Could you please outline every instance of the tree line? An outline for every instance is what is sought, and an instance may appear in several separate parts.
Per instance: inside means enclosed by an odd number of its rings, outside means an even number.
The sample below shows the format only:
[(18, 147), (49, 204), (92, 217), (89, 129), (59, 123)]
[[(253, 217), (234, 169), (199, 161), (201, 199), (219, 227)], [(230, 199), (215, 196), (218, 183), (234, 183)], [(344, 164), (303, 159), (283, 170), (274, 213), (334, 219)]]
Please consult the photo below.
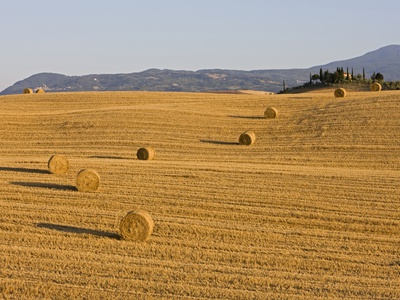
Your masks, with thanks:
[[(338, 83), (342, 83), (355, 80), (360, 81), (367, 82), (364, 67), (362, 74), (355, 75), (352, 67), (350, 73), (347, 67), (345, 72), (343, 67), (337, 67), (336, 72), (329, 72), (329, 70), (324, 71), (320, 68), (319, 74), (310, 75), (310, 84), (314, 83), (319, 80), (322, 83), (331, 84)], [(378, 82), (383, 83), (384, 79), (383, 74), (373, 72), (370, 79), (374, 82)]]
[(400, 81), (384, 81), (384, 75), (379, 72), (373, 72), (369, 79), (366, 78), (365, 69), (362, 70), (362, 74), (354, 74), (353, 68), (349, 71), (348, 66), (345, 71), (343, 67), (337, 67), (335, 72), (331, 72), (328, 70), (324, 71), (321, 67), (318, 74), (310, 74), (310, 78), (309, 81), (302, 85), (289, 88), (286, 87), (285, 81), (283, 81), (283, 90), (280, 92), (283, 93), (288, 92), (299, 89), (312, 86), (312, 85), (319, 86), (323, 86), (331, 84), (358, 84), (362, 85), (364, 84), (368, 85), (374, 82), (379, 82), (384, 90), (400, 90)]

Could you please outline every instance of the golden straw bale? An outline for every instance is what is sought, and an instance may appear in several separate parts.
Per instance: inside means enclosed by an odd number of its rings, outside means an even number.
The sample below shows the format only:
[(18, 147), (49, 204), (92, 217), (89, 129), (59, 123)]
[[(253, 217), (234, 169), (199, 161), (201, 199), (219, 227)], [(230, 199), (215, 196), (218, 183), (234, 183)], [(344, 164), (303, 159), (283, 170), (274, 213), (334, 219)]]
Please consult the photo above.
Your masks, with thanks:
[(69, 168), (69, 162), (67, 158), (65, 156), (61, 155), (54, 155), (52, 156), (51, 156), (48, 162), (48, 167), (49, 171), (53, 174), (57, 174), (59, 175), (67, 173), (67, 172)]
[(381, 91), (382, 89), (382, 88), (381, 84), (380, 84), (376, 82), (370, 85), (370, 90), (373, 91)]
[(254, 143), (256, 139), (255, 133), (252, 131), (245, 131), (247, 132), (242, 133), (239, 138), (239, 143), (242, 145), (250, 145), (254, 144)]
[(334, 91), (334, 96), (337, 97), (345, 97), (346, 95), (346, 90), (343, 88), (339, 88)]
[(130, 241), (144, 241), (148, 240), (153, 231), (154, 223), (152, 218), (149, 213), (143, 210), (136, 210), (130, 212), (121, 220), (120, 225), (120, 231), (122, 239)]
[(33, 94), (33, 90), (30, 88), (26, 88), (23, 90), (23, 94)]
[(35, 93), (45, 93), (44, 89), (42, 88), (38, 88)]
[(137, 158), (140, 160), (151, 160), (155, 159), (155, 150), (152, 148), (148, 147), (145, 147), (138, 149), (137, 154)]
[(98, 173), (95, 170), (91, 169), (82, 169), (78, 174), (76, 180), (76, 186), (78, 190), (78, 191), (85, 192), (92, 192), (97, 190), (99, 186), (100, 182), (100, 177)]
[(269, 107), (265, 110), (264, 115), (267, 118), (276, 118), (278, 115), (278, 110), (274, 107)]

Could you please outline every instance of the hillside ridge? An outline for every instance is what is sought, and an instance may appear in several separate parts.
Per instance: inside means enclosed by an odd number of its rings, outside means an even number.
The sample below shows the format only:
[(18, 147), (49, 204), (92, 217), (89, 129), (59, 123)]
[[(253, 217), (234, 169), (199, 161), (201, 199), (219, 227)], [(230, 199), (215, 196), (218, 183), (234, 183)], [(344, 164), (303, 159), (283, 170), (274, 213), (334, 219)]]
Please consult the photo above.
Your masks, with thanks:
[(326, 64), (304, 69), (271, 69), (246, 71), (240, 70), (214, 69), (205, 69), (194, 71), (162, 69), (149, 69), (141, 72), (113, 74), (93, 74), (78, 76), (69, 76), (61, 74), (44, 72), (36, 74), (17, 82), (4, 90), (0, 94), (19, 94), (26, 86), (34, 89), (41, 88), (49, 92), (80, 91), (164, 91), (199, 92), (249, 90), (255, 90), (273, 92), (280, 92), (283, 88), (283, 80), (287, 88), (300, 85), (309, 80), (310, 73), (314, 74), (319, 73), (320, 69), (332, 71), (338, 67), (353, 69), (355, 74), (361, 74), (364, 68), (367, 77), (376, 72), (382, 73), (387, 81), (395, 81), (400, 80), (400, 45), (389, 45), (367, 53), (361, 56), (346, 60), (336, 61)]

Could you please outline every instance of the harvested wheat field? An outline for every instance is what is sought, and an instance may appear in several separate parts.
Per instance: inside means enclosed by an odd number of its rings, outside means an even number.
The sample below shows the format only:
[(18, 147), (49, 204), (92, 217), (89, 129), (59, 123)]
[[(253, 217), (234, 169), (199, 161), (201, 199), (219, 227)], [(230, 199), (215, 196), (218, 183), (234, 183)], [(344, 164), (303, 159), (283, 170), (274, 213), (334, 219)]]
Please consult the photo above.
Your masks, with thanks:
[[(348, 93), (345, 98), (335, 98), (333, 89), (326, 92), (286, 95), (123, 92), (52, 93), (0, 96), (0, 105), (0, 295), (6, 299), (400, 299), (400, 92), (393, 91)], [(139, 242), (120, 239), (120, 221), (129, 211), (147, 211), (155, 225), (147, 241)], [(83, 169), (94, 169), (102, 179), (98, 189), (92, 192), (79, 192), (76, 186), (76, 174)], [(65, 155), (69, 162), (68, 172), (59, 176), (50, 173), (46, 164), (53, 154)], [(158, 154), (154, 160), (139, 160), (136, 151), (144, 146), (154, 148)], [(251, 147), (238, 144), (238, 137), (249, 129), (258, 137)], [(279, 110), (279, 119), (265, 119), (264, 110), (271, 105)]]

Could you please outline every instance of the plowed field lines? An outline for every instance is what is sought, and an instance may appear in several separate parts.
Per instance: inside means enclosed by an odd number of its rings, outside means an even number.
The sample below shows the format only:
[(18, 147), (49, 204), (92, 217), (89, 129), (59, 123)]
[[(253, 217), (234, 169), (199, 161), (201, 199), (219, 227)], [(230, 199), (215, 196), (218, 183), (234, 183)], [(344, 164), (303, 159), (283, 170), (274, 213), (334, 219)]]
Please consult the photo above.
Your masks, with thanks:
[[(400, 92), (350, 93), (343, 99), (333, 98), (333, 91), (292, 95), (266, 95), (132, 92), (60, 93), (0, 96), (0, 103), (0, 296), (5, 299), (393, 299), (400, 298)], [(118, 223), (130, 210), (145, 209), (152, 216), (155, 226), (149, 241), (142, 243), (120, 240)], [(84, 168), (96, 169), (101, 179), (99, 190), (91, 193), (79, 192), (76, 188), (76, 174)], [(50, 174), (46, 164), (53, 154), (66, 155), (71, 169), (64, 175)], [(153, 147), (156, 152), (155, 160), (143, 161), (137, 159), (136, 152), (141, 147)], [(256, 143), (251, 146), (239, 145), (239, 135), (248, 129), (256, 133)], [(272, 105), (279, 111), (277, 119), (264, 119), (264, 110)]]

